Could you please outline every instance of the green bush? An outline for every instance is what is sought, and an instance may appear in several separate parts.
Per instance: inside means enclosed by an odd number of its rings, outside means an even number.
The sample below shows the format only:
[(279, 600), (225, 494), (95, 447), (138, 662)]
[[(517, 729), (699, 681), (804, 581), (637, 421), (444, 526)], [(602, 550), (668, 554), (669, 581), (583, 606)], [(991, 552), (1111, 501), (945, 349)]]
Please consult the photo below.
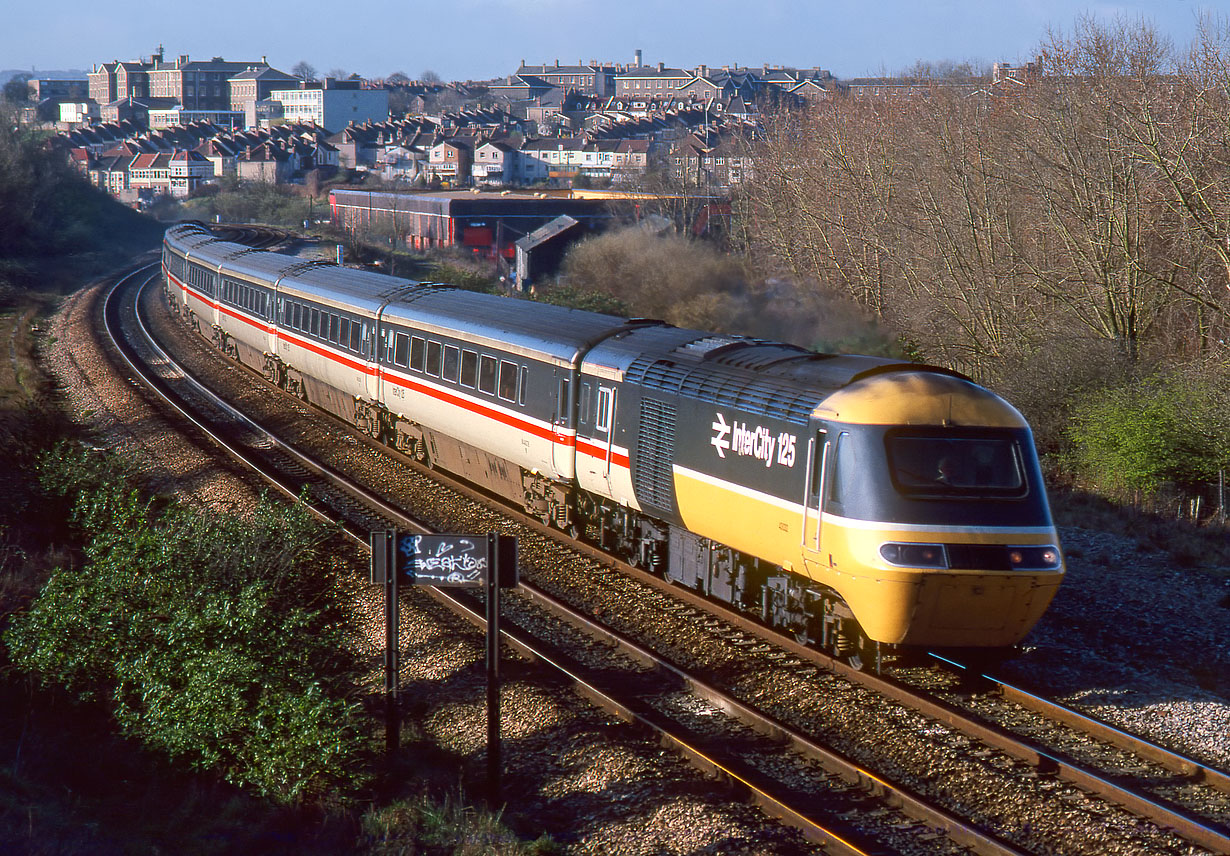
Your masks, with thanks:
[(1075, 407), (1069, 434), (1072, 444), (1072, 458), (1075, 470), (1111, 495), (1153, 497), (1164, 484), (1171, 483), (1186, 491), (1217, 480), (1217, 473), (1230, 463), (1230, 413), (1226, 413), (1224, 392), (1216, 381), (1175, 373), (1157, 375), (1129, 385), (1096, 392)]
[(262, 504), (251, 519), (198, 513), (173, 503), (160, 505), (144, 498), (129, 479), (118, 479), (105, 457), (60, 452), (44, 465), (50, 490), (77, 493), (70, 520), (83, 540), (83, 567), (57, 570), (28, 611), (15, 617), (6, 635), (14, 663), (85, 698), (107, 702), (123, 732), (196, 768), (215, 770), (229, 781), (287, 803), (314, 799), (358, 786), (363, 782), (369, 727), (354, 697), (359, 664), (347, 646), (345, 621), (330, 594), (338, 574), (321, 549), (328, 534), (301, 509)]

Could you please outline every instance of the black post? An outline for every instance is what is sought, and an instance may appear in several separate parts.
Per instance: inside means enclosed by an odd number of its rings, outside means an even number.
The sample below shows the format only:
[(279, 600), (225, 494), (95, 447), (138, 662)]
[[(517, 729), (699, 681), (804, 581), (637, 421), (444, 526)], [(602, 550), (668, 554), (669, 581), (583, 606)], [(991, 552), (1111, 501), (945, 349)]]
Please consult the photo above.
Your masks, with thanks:
[(400, 721), (398, 705), (400, 632), (399, 628), (399, 589), (398, 582), (399, 572), (394, 554), (396, 542), (395, 532), (390, 531), (385, 541), (387, 575), (385, 581), (385, 611), (386, 625), (385, 670), (386, 740), (386, 750), (391, 754), (400, 747)]
[(487, 539), (486, 619), (487, 623), (487, 691), (488, 723), (487, 734), (488, 788), (490, 804), (496, 807), (500, 802), (501, 744), (499, 681), (499, 576), (497, 565), (496, 535), (489, 532)]

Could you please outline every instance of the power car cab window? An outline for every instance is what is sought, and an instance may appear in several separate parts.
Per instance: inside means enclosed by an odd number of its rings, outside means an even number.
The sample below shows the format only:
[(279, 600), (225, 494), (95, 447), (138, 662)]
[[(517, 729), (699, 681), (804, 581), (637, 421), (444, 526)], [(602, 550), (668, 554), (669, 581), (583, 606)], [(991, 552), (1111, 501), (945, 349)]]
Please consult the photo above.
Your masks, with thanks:
[(1022, 456), (1018, 442), (1014, 437), (989, 435), (960, 437), (906, 433), (895, 433), (885, 437), (893, 482), (899, 491), (908, 495), (923, 495), (949, 497), (1018, 497), (1024, 495), (1026, 486)]

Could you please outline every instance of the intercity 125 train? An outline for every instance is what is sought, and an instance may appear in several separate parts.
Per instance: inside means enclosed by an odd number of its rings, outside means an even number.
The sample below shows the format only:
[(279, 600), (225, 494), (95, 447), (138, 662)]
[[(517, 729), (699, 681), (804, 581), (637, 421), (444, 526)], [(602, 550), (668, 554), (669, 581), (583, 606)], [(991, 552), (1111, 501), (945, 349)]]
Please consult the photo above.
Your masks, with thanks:
[(388, 445), (500, 494), (552, 525), (587, 537), (631, 563), (755, 615), (815, 645), (864, 665), (888, 646), (1007, 647), (1020, 641), (1041, 616), (1062, 581), (1064, 566), (1029, 427), (1016, 409), (972, 380), (942, 368), (864, 356), (822, 354), (771, 341), (678, 328), (659, 321), (623, 318), (449, 288), (268, 252), (220, 240), (198, 224), (180, 224), (165, 233), (163, 267), (169, 300), (192, 327), (279, 387), (333, 413)]

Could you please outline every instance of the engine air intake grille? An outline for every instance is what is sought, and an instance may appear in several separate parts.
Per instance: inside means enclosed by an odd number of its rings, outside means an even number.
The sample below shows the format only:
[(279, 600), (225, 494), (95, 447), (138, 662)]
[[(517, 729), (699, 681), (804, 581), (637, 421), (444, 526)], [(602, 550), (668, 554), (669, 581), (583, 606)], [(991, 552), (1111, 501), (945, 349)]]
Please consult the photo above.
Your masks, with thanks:
[(675, 409), (666, 403), (647, 397), (641, 400), (638, 436), (638, 456), (634, 479), (634, 484), (638, 500), (642, 505), (651, 504), (666, 512), (674, 512), (673, 470), (671, 464), (674, 454), (676, 419)]

